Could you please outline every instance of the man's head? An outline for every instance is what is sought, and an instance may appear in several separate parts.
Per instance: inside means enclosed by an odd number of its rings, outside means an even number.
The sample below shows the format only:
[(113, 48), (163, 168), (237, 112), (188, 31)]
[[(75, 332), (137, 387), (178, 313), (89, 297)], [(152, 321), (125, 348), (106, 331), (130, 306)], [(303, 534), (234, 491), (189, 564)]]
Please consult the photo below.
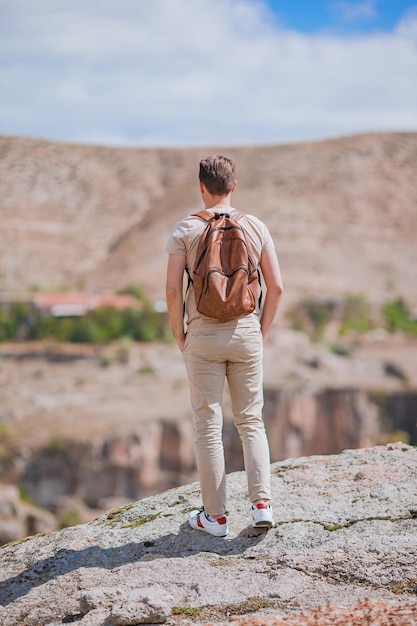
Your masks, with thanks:
[(214, 196), (223, 196), (227, 195), (232, 191), (235, 184), (235, 166), (231, 160), (226, 157), (218, 155), (208, 157), (200, 162), (199, 175), (199, 180), (206, 188), (209, 193)]

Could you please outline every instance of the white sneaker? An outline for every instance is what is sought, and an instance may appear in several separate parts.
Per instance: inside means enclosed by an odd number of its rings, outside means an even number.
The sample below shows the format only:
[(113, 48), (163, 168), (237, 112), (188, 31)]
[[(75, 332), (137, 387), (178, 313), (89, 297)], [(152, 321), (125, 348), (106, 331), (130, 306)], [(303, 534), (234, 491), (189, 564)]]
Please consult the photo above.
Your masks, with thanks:
[(253, 522), (252, 525), (258, 527), (266, 527), (270, 528), (274, 526), (273, 512), (272, 507), (269, 503), (259, 503), (256, 505), (252, 504), (251, 509), (251, 513)]
[(190, 511), (188, 518), (189, 525), (194, 529), (204, 531), (214, 536), (221, 537), (226, 536), (228, 532), (227, 518), (224, 516), (213, 521), (208, 520), (203, 509)]

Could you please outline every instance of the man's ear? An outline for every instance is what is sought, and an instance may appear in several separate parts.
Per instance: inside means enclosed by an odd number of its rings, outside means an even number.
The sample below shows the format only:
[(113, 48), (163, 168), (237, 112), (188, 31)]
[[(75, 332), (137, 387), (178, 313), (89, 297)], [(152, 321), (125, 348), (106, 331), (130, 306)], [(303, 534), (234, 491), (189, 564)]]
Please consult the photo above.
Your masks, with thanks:
[(232, 187), (231, 192), (232, 193), (234, 192), (237, 186), (237, 181), (236, 178)]
[(203, 182), (200, 179), (199, 181), (200, 191), (202, 195), (205, 191), (207, 191), (205, 186)]

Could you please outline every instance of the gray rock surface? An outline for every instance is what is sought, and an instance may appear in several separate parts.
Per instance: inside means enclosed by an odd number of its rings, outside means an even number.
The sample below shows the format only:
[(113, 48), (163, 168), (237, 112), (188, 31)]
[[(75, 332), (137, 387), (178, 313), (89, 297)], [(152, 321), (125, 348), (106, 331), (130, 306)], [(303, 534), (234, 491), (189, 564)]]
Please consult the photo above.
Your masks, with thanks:
[(186, 521), (188, 510), (200, 505), (199, 486), (195, 483), (108, 512), (90, 523), (31, 538), (0, 549), (0, 617), (2, 626), (59, 626), (66, 623), (94, 626), (152, 623), (180, 624), (236, 621), (238, 616), (256, 616), (275, 620), (330, 603), (344, 609), (368, 599), (407, 611), (410, 616), (416, 607), (417, 579), (417, 449), (399, 443), (358, 450), (348, 450), (339, 455), (290, 459), (272, 465), (273, 495), (276, 527), (268, 532), (250, 527), (245, 475), (241, 472), (228, 475), (228, 499), (230, 534), (225, 538), (216, 538), (189, 528)]

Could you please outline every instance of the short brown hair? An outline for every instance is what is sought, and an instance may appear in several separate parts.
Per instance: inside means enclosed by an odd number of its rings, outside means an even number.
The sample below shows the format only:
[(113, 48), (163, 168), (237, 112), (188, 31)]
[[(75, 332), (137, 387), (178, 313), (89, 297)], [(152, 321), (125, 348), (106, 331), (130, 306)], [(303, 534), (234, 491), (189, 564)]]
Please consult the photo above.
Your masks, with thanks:
[(225, 156), (215, 155), (202, 160), (200, 163), (199, 174), (199, 179), (205, 186), (208, 192), (213, 195), (225, 195), (229, 194), (235, 181), (235, 166), (233, 162)]

